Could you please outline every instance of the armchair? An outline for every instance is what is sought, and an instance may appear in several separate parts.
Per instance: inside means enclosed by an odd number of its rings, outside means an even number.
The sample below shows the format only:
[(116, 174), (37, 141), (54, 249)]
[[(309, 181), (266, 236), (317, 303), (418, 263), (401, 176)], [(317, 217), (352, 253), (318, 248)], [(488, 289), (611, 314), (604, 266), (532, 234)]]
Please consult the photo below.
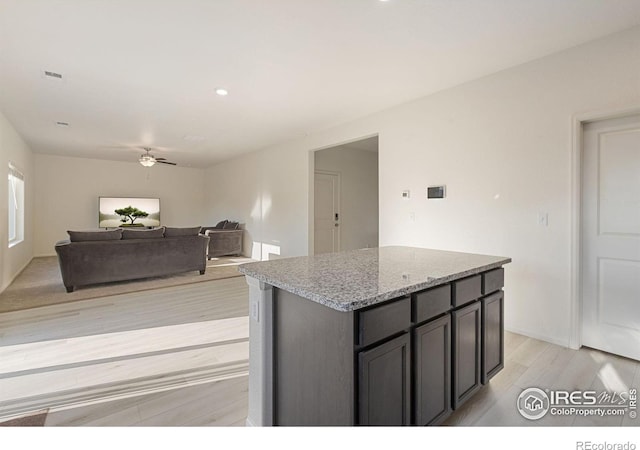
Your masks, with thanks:
[(209, 237), (207, 257), (209, 259), (221, 256), (237, 256), (242, 254), (242, 240), (244, 231), (239, 228), (239, 223), (226, 220), (220, 222), (213, 227), (202, 227), (201, 234)]

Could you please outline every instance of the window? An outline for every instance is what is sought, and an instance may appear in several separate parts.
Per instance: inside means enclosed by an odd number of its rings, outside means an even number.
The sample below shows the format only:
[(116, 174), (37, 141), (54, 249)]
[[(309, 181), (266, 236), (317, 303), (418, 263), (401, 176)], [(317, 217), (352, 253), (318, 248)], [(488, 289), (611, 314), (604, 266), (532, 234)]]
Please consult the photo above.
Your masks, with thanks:
[(9, 163), (8, 182), (8, 244), (10, 248), (24, 240), (24, 178), (21, 172), (15, 168), (16, 167)]

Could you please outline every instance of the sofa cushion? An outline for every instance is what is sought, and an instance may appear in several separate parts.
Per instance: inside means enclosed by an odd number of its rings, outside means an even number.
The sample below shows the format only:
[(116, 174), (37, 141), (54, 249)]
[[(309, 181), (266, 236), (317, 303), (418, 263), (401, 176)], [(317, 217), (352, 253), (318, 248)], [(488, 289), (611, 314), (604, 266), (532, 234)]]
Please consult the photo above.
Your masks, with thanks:
[(163, 238), (165, 229), (163, 226), (158, 228), (149, 230), (122, 229), (122, 240), (131, 239), (142, 239), (159, 238)]
[(113, 240), (118, 240), (122, 239), (122, 229), (117, 229), (115, 230), (101, 231), (67, 231), (70, 237), (70, 242), (98, 241)]
[(201, 227), (200, 226), (196, 227), (188, 227), (184, 228), (170, 227), (165, 227), (164, 237), (175, 237), (192, 236), (196, 236), (200, 233)]
[(235, 230), (239, 228), (239, 222), (234, 222), (228, 221), (228, 222), (224, 224), (223, 229), (228, 230)]

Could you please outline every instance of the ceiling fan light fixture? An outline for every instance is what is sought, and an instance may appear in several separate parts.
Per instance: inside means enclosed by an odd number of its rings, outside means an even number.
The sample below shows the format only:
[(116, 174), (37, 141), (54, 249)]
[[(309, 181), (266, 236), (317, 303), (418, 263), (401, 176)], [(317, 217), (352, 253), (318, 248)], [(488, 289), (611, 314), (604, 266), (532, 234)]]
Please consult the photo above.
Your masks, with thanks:
[(148, 154), (141, 155), (139, 159), (140, 164), (145, 167), (152, 167), (156, 162), (155, 158)]

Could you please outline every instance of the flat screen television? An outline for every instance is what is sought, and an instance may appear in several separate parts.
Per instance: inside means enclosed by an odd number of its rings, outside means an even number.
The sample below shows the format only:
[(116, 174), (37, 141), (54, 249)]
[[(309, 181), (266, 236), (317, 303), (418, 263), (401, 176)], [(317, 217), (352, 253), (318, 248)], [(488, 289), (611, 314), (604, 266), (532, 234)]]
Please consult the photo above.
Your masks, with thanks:
[(127, 227), (155, 227), (160, 226), (160, 198), (131, 198), (109, 197), (99, 197), (99, 227), (104, 228)]

